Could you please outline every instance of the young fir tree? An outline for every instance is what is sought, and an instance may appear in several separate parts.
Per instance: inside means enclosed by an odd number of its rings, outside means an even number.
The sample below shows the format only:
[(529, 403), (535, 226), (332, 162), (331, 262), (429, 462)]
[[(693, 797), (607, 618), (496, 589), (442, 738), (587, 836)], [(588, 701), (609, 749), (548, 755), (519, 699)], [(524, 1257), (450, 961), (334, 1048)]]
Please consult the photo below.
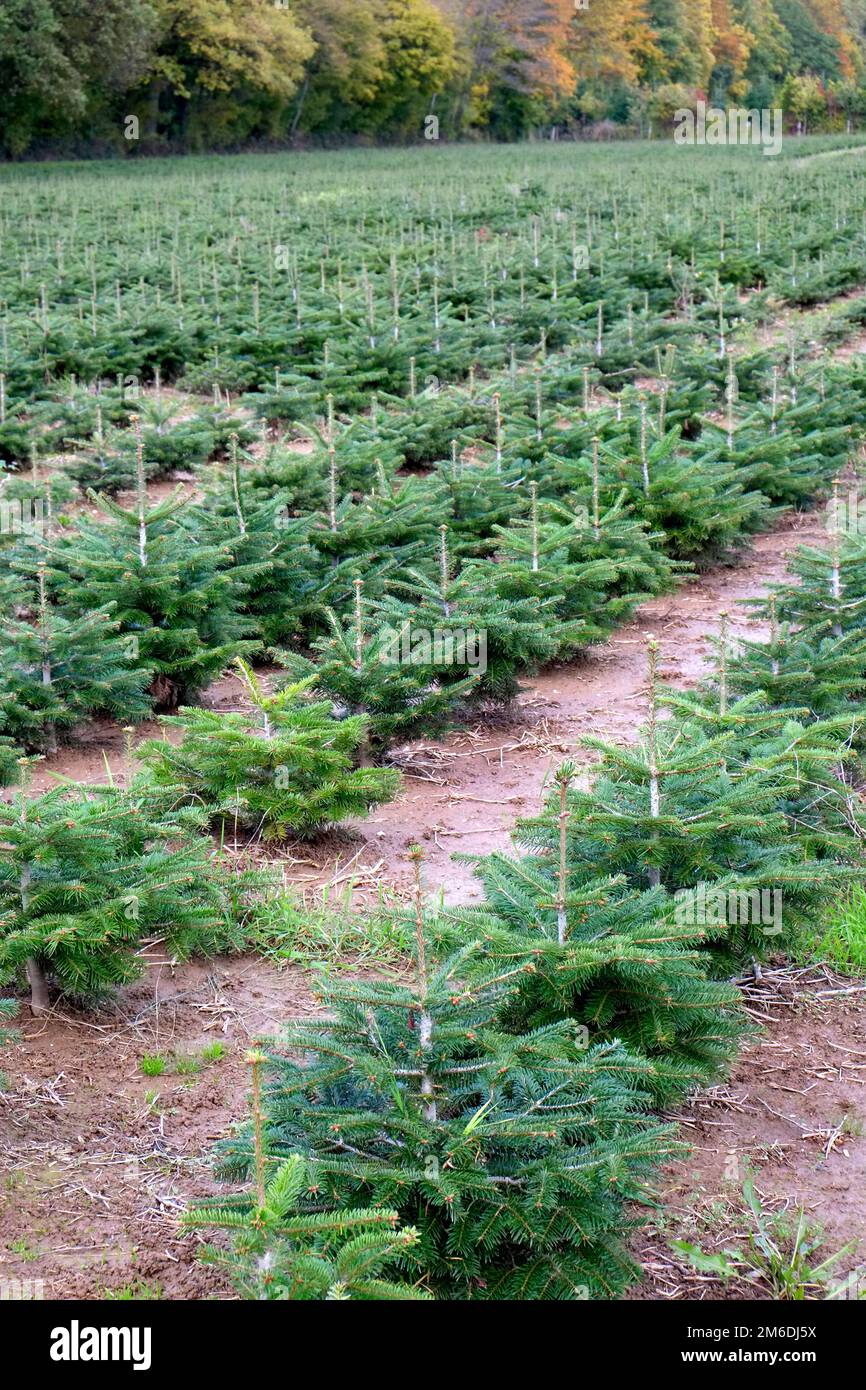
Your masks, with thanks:
[(145, 740), (136, 751), (147, 764), (158, 786), (169, 789), (188, 803), (203, 806), (225, 831), (240, 828), (275, 841), (292, 834), (309, 835), (327, 825), (368, 814), (371, 808), (394, 798), (401, 784), (397, 771), (354, 766), (368, 731), (364, 717), (333, 719), (330, 702), (305, 698), (313, 677), (268, 696), (248, 665), (238, 658), (236, 662), (250, 710), (226, 714), (200, 709), (182, 709), (178, 716), (162, 718), (167, 728), (180, 730), (184, 736), (178, 745), (158, 739)]
[(0, 622), (0, 695), (6, 708), (5, 728), (26, 749), (55, 753), (59, 730), (67, 729), (96, 714), (105, 713), (133, 722), (147, 717), (153, 705), (147, 693), (152, 673), (133, 663), (127, 640), (117, 635), (120, 624), (114, 619), (111, 605), (80, 617), (66, 618), (47, 601), (46, 566), (43, 559), (37, 569), (37, 609), (32, 622), (9, 619)]
[[(478, 861), (475, 869), (485, 889), (484, 907), (444, 911), (445, 931), (483, 939), (491, 957), (500, 964), (525, 962), (532, 965), (508, 1000), (501, 1018), (509, 1031), (523, 1031), (571, 1017), (584, 1027), (591, 1042), (619, 1039), (630, 1049), (649, 1057), (654, 1068), (646, 1083), (658, 1104), (670, 1104), (691, 1086), (709, 1084), (725, 1072), (747, 1022), (738, 1009), (739, 995), (732, 986), (707, 979), (707, 955), (701, 948), (720, 934), (721, 927), (689, 920), (661, 887), (641, 892), (627, 889), (622, 878), (599, 878), (584, 863), (574, 864), (569, 836), (569, 789), (576, 775), (573, 763), (559, 768), (542, 815), (528, 827), (534, 851), (515, 859), (498, 851)], [(525, 822), (518, 822), (514, 839), (520, 844)]]
[(318, 597), (317, 556), (307, 542), (310, 520), (290, 515), (288, 494), (277, 491), (267, 499), (251, 485), (250, 477), (240, 467), (236, 436), (230, 442), (230, 462), (227, 474), (219, 474), (194, 514), (198, 536), (205, 545), (217, 547), (228, 555), (223, 567), (243, 589), (243, 609), (255, 620), (265, 647), (286, 641), (302, 629), (302, 615)]
[(631, 502), (653, 530), (665, 534), (668, 553), (681, 560), (700, 556), (703, 563), (725, 552), (745, 532), (758, 530), (767, 515), (767, 500), (757, 491), (746, 491), (732, 464), (707, 466), (701, 454), (682, 451), (679, 431), (675, 429), (652, 437), (645, 407), (642, 405), (637, 430), (637, 445), (624, 454), (613, 446), (601, 445), (609, 467), (605, 470), (617, 484), (627, 484)]
[(549, 502), (546, 509), (551, 519), (567, 526), (568, 560), (573, 563), (605, 560), (614, 567), (614, 576), (607, 592), (604, 621), (612, 628), (628, 620), (637, 605), (646, 599), (670, 591), (674, 586), (677, 575), (691, 570), (688, 563), (670, 559), (664, 552), (666, 537), (662, 531), (651, 531), (646, 520), (634, 514), (628, 502), (626, 489), (621, 489), (609, 504), (600, 505), (600, 464), (594, 447), (592, 493), (578, 504), (575, 494), (570, 495), (566, 503)]
[(530, 510), (526, 522), (514, 522), (508, 530), (499, 527), (495, 577), (497, 593), (508, 601), (542, 601), (548, 604), (556, 623), (557, 655), (562, 656), (604, 639), (609, 634), (604, 619), (608, 588), (616, 581), (615, 567), (603, 558), (577, 564), (569, 561), (570, 527), (540, 520), (537, 485), (533, 482), (530, 486)]
[(50, 984), (66, 996), (97, 998), (142, 973), (141, 945), (146, 938), (158, 938), (173, 957), (239, 945), (243, 938), (237, 918), (238, 894), (244, 888), (214, 862), (209, 844), (194, 832), (202, 828), (202, 814), (170, 807), (165, 796), (138, 782), (125, 791), (113, 786), (60, 785), (42, 796), (29, 797), (24, 774), (19, 794), (10, 802), (0, 802), (0, 980), (28, 979), (33, 1013), (44, 1012), (50, 1005)]
[(189, 503), (179, 492), (151, 507), (147, 499), (141, 447), (138, 449), (135, 505), (129, 511), (108, 498), (96, 499), (108, 520), (83, 523), (78, 533), (56, 545), (49, 577), (65, 616), (77, 617), (112, 604), (121, 635), (127, 637), (136, 667), (154, 672), (149, 691), (156, 705), (170, 707), (205, 687), (239, 653), (255, 649), (255, 641), (245, 640), (252, 624), (239, 614), (243, 588), (226, 566), (232, 552), (201, 543), (181, 519)]
[(495, 467), (470, 463), (459, 454), (457, 441), (452, 439), (450, 459), (439, 463), (437, 473), (447, 491), (451, 515), (450, 527), (455, 555), (479, 557), (491, 553), (495, 546), (494, 534), (497, 526), (506, 526), (523, 508), (523, 498), (515, 479), (496, 472)]
[[(415, 629), (430, 632), (444, 629), (485, 640), (486, 666), (477, 688), (479, 695), (507, 704), (519, 691), (518, 674), (555, 658), (561, 641), (557, 626), (555, 596), (533, 597), (509, 597), (509, 581), (493, 561), (472, 562), (453, 576), (446, 526), (440, 527), (439, 572), (435, 578), (412, 568), (404, 579), (388, 582), (396, 597), (385, 598), (379, 607), (383, 618), (398, 630), (404, 625), (408, 605)], [(451, 681), (463, 681), (475, 673), (467, 660), (452, 667)]]
[[(648, 721), (643, 739), (636, 747), (620, 748), (589, 737), (583, 743), (602, 755), (591, 791), (569, 788), (568, 852), (577, 872), (623, 876), (631, 889), (663, 887), (672, 895), (716, 883), (728, 889), (733, 878), (742, 893), (752, 895), (732, 917), (723, 919), (727, 929), (713, 948), (725, 966), (784, 943), (801, 924), (811, 921), (832, 894), (837, 865), (811, 859), (792, 835), (784, 812), (785, 797), (797, 794), (797, 783), (784, 766), (768, 768), (737, 760), (737, 732), (704, 735), (694, 722), (660, 720), (656, 670), (658, 647), (651, 641)], [(781, 924), (774, 909), (770, 922), (763, 920), (765, 910), (753, 911), (755, 893), (779, 893), (785, 909)], [(546, 846), (550, 832), (543, 819), (522, 826), (524, 844)]]
[(314, 660), (279, 650), (276, 656), (296, 680), (315, 676), (318, 690), (332, 699), (338, 718), (362, 716), (368, 721), (367, 747), (372, 757), (396, 740), (441, 732), (447, 727), (461, 701), (469, 698), (484, 674), (480, 670), (462, 680), (453, 680), (452, 666), (473, 656), (457, 643), (448, 629), (429, 631), (414, 625), (412, 612), (406, 609), (398, 625), (395, 606), (391, 604), (386, 622), (364, 598), (362, 580), (354, 580), (355, 603), (350, 619), (342, 621), (328, 609), (326, 613), (331, 632), (313, 642)]
[(831, 636), (836, 638), (866, 629), (866, 543), (862, 536), (845, 532), (832, 526), (827, 548), (799, 547), (788, 565), (795, 582), (773, 586), (767, 599), (755, 601), (749, 605), (761, 616), (770, 616), (769, 603), (774, 600), (778, 620), (791, 623), (804, 630), (811, 637)]
[(329, 452), (329, 495), (327, 509), (315, 518), (310, 530), (310, 543), (331, 565), (385, 552), (403, 564), (419, 553), (419, 546), (434, 534), (436, 524), (443, 521), (448, 510), (444, 490), (436, 480), (412, 477), (395, 484), (380, 466), (374, 489), (356, 501), (352, 495), (339, 496), (342, 485), (334, 449)]
[(811, 719), (821, 719), (845, 713), (855, 720), (863, 717), (866, 691), (866, 629), (854, 629), (839, 637), (798, 630), (791, 622), (778, 622), (776, 596), (771, 594), (766, 603), (769, 619), (768, 641), (739, 640), (728, 661), (728, 685), (732, 696), (762, 692), (769, 706), (781, 708), (788, 706), (804, 708)]
[(853, 789), (857, 760), (854, 748), (863, 739), (863, 716), (850, 705), (848, 712), (818, 719), (806, 708), (775, 707), (760, 688), (739, 696), (731, 692), (732, 657), (728, 638), (728, 613), (721, 612), (716, 670), (698, 693), (664, 692), (659, 703), (676, 713), (687, 739), (692, 724), (700, 737), (732, 733), (735, 739), (726, 754), (726, 766), (737, 768), (751, 767), (782, 775), (787, 786), (779, 805), (788, 819), (790, 834), (799, 839), (809, 857), (859, 858), (862, 814)]
[(390, 1301), (430, 1298), (423, 1289), (385, 1277), (394, 1263), (410, 1268), (419, 1233), (411, 1228), (400, 1228), (398, 1212), (386, 1209), (313, 1212), (302, 1209), (317, 1185), (317, 1168), (300, 1154), (276, 1158), (268, 1152), (261, 1095), (261, 1073), (267, 1057), (257, 1050), (248, 1055), (252, 1073), (253, 1190), (244, 1195), (216, 1200), (184, 1213), (183, 1225), (196, 1230), (223, 1231), (233, 1235), (231, 1250), (209, 1244), (201, 1248), (198, 1257), (227, 1271), (242, 1298), (262, 1300)]
[[(321, 990), (326, 1017), (299, 1022), (287, 1032), (280, 1053), (271, 1057), (271, 1079), (265, 1094), (268, 1151), (278, 1156), (301, 1152), (315, 1165), (316, 1189), (305, 1194), (302, 1210), (309, 1213), (391, 1209), (418, 1232), (417, 1268), (398, 1272), (403, 1278), (444, 1299), (543, 1300), (617, 1297), (635, 1271), (622, 1247), (623, 1201), (637, 1194), (639, 1178), (674, 1148), (671, 1132), (641, 1112), (650, 1065), (612, 1042), (583, 1049), (574, 1024), (562, 1021), (525, 1035), (506, 1035), (496, 1021), (507, 993), (524, 967), (476, 975), (471, 968), (477, 942), (440, 961), (432, 957), (416, 879), (414, 973), (407, 981), (325, 981)], [(248, 1139), (240, 1138), (223, 1145), (223, 1172), (242, 1174), (251, 1164)]]

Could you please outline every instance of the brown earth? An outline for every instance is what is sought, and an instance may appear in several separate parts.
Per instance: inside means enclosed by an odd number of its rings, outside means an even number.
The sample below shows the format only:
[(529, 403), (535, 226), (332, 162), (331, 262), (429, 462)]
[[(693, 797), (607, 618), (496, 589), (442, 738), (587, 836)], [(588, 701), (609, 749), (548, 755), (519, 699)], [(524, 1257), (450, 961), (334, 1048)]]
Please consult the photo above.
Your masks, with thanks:
[(687, 1158), (666, 1166), (656, 1192), (661, 1204), (645, 1223), (631, 1245), (646, 1274), (628, 1297), (640, 1299), (748, 1299), (772, 1297), (766, 1283), (722, 1282), (713, 1274), (700, 1273), (669, 1244), (675, 1239), (686, 1240), (710, 1254), (744, 1247), (755, 1221), (745, 1218), (741, 1186), (749, 1169), (764, 1210), (795, 1222), (799, 1207), (824, 1234), (824, 1244), (810, 1261), (814, 1265), (849, 1246), (830, 1274), (835, 1280), (863, 1267), (862, 1289), (866, 1290), (866, 1148), (863, 1137), (866, 1107), (866, 1016), (863, 984), (834, 975), (823, 967), (765, 971), (762, 981), (746, 990), (752, 1016), (763, 1030), (743, 1049), (727, 1084), (693, 1095), (687, 1108), (675, 1117), (691, 1150)]

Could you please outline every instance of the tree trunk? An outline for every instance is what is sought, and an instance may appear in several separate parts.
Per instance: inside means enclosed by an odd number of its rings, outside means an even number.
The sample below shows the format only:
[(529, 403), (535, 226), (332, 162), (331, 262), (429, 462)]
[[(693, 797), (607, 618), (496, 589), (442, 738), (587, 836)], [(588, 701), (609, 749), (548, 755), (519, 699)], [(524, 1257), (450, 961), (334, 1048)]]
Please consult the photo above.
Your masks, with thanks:
[(26, 972), (31, 991), (30, 1009), (34, 1016), (39, 1016), (49, 1011), (50, 1006), (47, 983), (40, 963), (34, 958), (29, 958), (26, 964)]

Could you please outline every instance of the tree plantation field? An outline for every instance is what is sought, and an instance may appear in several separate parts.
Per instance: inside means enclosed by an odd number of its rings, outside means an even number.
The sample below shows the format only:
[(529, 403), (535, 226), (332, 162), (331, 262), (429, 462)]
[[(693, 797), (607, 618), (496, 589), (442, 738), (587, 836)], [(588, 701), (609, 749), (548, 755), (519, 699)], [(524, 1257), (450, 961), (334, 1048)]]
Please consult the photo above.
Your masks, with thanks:
[(784, 141), (782, 152), (627, 142), (231, 156), (0, 168), (0, 1293), (5, 1298), (437, 1301), (829, 1301), (866, 1294), (864, 1223), (866, 600), (866, 142), (832, 136)]

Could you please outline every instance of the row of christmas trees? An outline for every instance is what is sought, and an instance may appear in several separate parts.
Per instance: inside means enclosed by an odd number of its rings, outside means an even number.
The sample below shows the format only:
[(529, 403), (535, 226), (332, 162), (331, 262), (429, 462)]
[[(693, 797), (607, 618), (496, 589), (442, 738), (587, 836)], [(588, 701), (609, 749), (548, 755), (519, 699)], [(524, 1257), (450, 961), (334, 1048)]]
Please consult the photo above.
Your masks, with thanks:
[[(626, 401), (567, 420), (504, 413), (494, 397), (491, 455), (480, 464), (463, 462), (456, 446), (423, 477), (398, 476), (404, 453), (389, 451), (390, 414), (337, 433), (333, 417), (313, 454), (300, 456), (276, 444), (261, 461), (243, 460), (233, 439), (229, 469), (214, 476), (201, 505), (175, 496), (149, 503), (145, 444), (138, 430), (133, 503), (125, 507), (101, 493), (102, 519), (85, 519), (73, 532), (57, 525), (51, 495), (43, 519), (3, 548), (6, 619), (0, 632), (6, 728), (0, 731), (0, 774), (10, 771), (16, 749), (53, 752), (59, 733), (102, 711), (131, 722), (195, 696), (234, 658), (276, 647), (296, 682), (313, 675), (338, 712), (367, 721), (359, 731), (360, 758), (380, 757), (394, 741), (443, 728), (467, 702), (512, 699), (521, 672), (604, 639), (643, 599), (671, 588), (684, 559), (718, 553), (767, 520), (770, 504), (798, 502), (822, 485), (844, 457), (859, 396), (853, 389), (836, 393), (832, 410), (816, 389), (764, 419), (740, 421), (728, 439), (707, 425), (697, 441), (684, 441), (671, 419), (688, 415), (689, 386), (667, 389), (651, 420), (645, 400)], [(415, 633), (485, 637), (483, 653), (413, 642)]]
[(428, 910), (423, 903), (420, 851), (415, 851), (414, 966), (409, 980), (331, 983), (321, 991), (325, 1017), (296, 1023), (268, 1053), (253, 1052), (253, 1124), (221, 1147), (224, 1176), (255, 1175), (253, 1191), (189, 1213), (190, 1226), (234, 1233), (233, 1245), (208, 1249), (246, 1296), (272, 1298), (580, 1299), (616, 1297), (636, 1272), (624, 1246), (626, 1201), (638, 1197), (653, 1166), (677, 1151), (675, 1134), (657, 1115), (691, 1088), (720, 1078), (748, 1025), (730, 976), (749, 962), (792, 945), (849, 877), (863, 874), (863, 815), (856, 789), (862, 778), (866, 673), (866, 541), (834, 529), (829, 548), (798, 551), (791, 582), (778, 587), (758, 607), (769, 625), (769, 641), (730, 642), (724, 617), (715, 672), (695, 695), (666, 690), (657, 680), (658, 645), (649, 641), (648, 718), (638, 745), (624, 749), (587, 739), (598, 759), (589, 785), (571, 762), (558, 769), (541, 815), (517, 824), (517, 855), (494, 853), (476, 863), (486, 899), (480, 908)]

